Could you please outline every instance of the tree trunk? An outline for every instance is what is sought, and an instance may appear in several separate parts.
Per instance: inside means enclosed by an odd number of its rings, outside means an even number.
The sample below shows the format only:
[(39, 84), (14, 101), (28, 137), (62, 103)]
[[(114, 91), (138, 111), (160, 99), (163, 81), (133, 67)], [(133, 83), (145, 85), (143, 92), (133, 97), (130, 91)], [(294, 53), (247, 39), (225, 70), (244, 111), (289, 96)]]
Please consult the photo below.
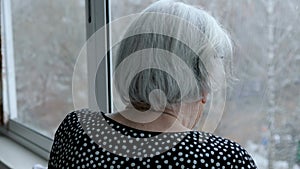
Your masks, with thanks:
[(276, 90), (275, 83), (275, 74), (274, 76), (275, 70), (275, 66), (274, 62), (275, 58), (275, 53), (274, 49), (275, 45), (274, 38), (275, 34), (274, 15), (274, 0), (268, 0), (267, 3), (267, 18), (268, 38), (268, 57), (269, 61), (268, 66), (268, 72), (267, 83), (269, 91), (268, 98), (268, 102), (267, 115), (269, 131), (270, 135), (269, 134), (268, 155), (268, 169), (274, 169), (274, 136), (275, 128), (274, 123), (276, 110), (275, 95), (275, 88)]

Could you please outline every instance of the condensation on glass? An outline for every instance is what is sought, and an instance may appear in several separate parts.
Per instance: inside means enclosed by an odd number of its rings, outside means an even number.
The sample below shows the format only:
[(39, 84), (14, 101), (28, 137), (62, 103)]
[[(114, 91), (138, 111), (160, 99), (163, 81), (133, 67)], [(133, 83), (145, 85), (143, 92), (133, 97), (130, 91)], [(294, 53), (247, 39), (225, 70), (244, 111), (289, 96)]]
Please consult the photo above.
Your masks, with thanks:
[[(48, 136), (52, 137), (55, 131), (66, 114), (74, 109), (72, 99), (72, 76), (75, 62), (86, 40), (85, 21), (85, 1), (63, 0), (65, 1), (55, 0), (50, 1), (30, 0), (12, 0), (12, 16), (13, 36), (16, 82), (17, 104), (18, 115), (16, 120), (35, 130)], [(87, 100), (87, 95), (83, 92), (82, 97)], [(83, 74), (83, 77), (87, 76)]]

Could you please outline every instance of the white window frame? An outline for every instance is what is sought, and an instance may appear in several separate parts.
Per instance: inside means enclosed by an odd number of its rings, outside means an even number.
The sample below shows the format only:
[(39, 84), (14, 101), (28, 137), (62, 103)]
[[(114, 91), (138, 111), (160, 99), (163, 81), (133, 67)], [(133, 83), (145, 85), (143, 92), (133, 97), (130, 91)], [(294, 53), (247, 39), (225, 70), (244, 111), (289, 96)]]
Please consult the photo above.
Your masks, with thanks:
[[(13, 39), (11, 7), (11, 0), (1, 0), (1, 23), (2, 27), (1, 32), (3, 36), (3, 49), (2, 47), (6, 75), (3, 80), (3, 84), (6, 91), (3, 90), (4, 109), (7, 114), (3, 114), (7, 121), (4, 126), (0, 126), (0, 134), (2, 134), (24, 146), (44, 159), (49, 160), (49, 156), (51, 149), (53, 139), (46, 136), (32, 129), (27, 127), (21, 123), (14, 120), (17, 116), (17, 106), (16, 87), (14, 66)], [(100, 70), (96, 78), (90, 73), (97, 70), (97, 59), (88, 53), (97, 53), (96, 47), (90, 52), (89, 49), (87, 55), (88, 79), (89, 89), (95, 88), (95, 81), (98, 82), (96, 90), (99, 106), (104, 108), (107, 112), (111, 110), (110, 85), (111, 59), (106, 58), (102, 65), (100, 65)], [(86, 20), (86, 34), (87, 39), (98, 29), (100, 28), (110, 21), (109, 4), (109, 0), (99, 1), (101, 0), (85, 0)], [(98, 104), (94, 100), (95, 91), (89, 90), (89, 107), (94, 107)], [(103, 45), (99, 48), (107, 49), (109, 42), (109, 38), (107, 38), (106, 42), (97, 42), (96, 45)], [(109, 32), (106, 30), (106, 37), (109, 37)], [(89, 16), (91, 21), (89, 23)]]
[[(99, 56), (103, 55), (103, 50), (108, 51), (110, 44), (110, 29), (107, 23), (111, 22), (110, 21), (110, 1), (108, 0), (98, 1), (100, 0), (86, 0), (86, 8), (87, 6), (86, 15), (88, 19), (91, 14), (91, 19), (90, 23), (87, 18), (86, 26), (87, 38), (88, 39), (98, 30), (104, 27), (106, 31), (97, 32), (106, 34), (102, 37), (106, 37), (105, 42), (99, 40), (102, 39), (92, 38), (96, 42), (91, 42), (92, 45), (87, 45), (87, 60), (88, 70), (89, 92), (89, 108), (96, 110), (100, 109), (105, 112), (111, 112), (112, 108), (112, 90), (111, 88), (112, 60), (110, 57), (110, 51), (108, 54), (102, 61), (98, 67), (100, 60)], [(94, 75), (96, 71), (97, 73), (97, 69), (99, 69), (95, 78)], [(90, 5), (90, 12), (89, 9), (89, 3)]]

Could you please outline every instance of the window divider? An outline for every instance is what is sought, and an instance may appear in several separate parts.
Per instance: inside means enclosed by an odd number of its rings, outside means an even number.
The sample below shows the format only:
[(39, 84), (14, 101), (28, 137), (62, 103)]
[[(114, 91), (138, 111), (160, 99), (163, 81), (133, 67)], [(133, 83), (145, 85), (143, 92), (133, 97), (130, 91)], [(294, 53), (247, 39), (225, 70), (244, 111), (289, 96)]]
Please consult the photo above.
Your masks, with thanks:
[(3, 76), (4, 82), (3, 89), (7, 89), (2, 91), (4, 91), (3, 96), (4, 105), (7, 105), (7, 107), (4, 107), (4, 118), (6, 122), (7, 120), (5, 116), (9, 115), (9, 119), (17, 118), (17, 104), (15, 75), (15, 71), (14, 67), (15, 65), (14, 61), (13, 34), (12, 20), (11, 5), (11, 0), (5, 0), (1, 1), (1, 5), (2, 9), (1, 10), (2, 14), (1, 16), (1, 20), (3, 27), (1, 30), (1, 34), (4, 35), (3, 38), (3, 51), (4, 53), (3, 58), (5, 62), (4, 65), (5, 65), (4, 70), (5, 68), (5, 76)]
[[(101, 39), (94, 38), (88, 39), (96, 32), (108, 23), (109, 13), (108, 15), (109, 0), (100, 1), (98, 0), (86, 0), (86, 4), (91, 4), (91, 7), (86, 8), (87, 20), (86, 24), (87, 36), (88, 43), (87, 48), (88, 71), (89, 93), (89, 108), (97, 111), (99, 110), (105, 112), (111, 112), (111, 98), (110, 77), (111, 79), (110, 73), (111, 65), (110, 58), (109, 54), (100, 62), (99, 56), (104, 52), (108, 51), (109, 47), (109, 31), (106, 26), (104, 32), (97, 32), (100, 33), (104, 33), (104, 35), (96, 35), (97, 37), (102, 36), (100, 37), (105, 37), (105, 40)], [(90, 20), (88, 15), (92, 15)], [(94, 76), (96, 73), (96, 77)]]

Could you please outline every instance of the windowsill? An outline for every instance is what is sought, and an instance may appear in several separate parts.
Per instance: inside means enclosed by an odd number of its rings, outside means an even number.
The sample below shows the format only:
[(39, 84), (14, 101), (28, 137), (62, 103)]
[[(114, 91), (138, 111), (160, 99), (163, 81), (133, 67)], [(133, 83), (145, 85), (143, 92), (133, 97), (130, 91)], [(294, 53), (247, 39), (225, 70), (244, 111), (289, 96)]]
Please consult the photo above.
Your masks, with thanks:
[(17, 169), (32, 169), (32, 167), (36, 164), (40, 164), (43, 166), (47, 166), (47, 161), (28, 150), (10, 139), (0, 134), (0, 165), (2, 163), (10, 168)]

